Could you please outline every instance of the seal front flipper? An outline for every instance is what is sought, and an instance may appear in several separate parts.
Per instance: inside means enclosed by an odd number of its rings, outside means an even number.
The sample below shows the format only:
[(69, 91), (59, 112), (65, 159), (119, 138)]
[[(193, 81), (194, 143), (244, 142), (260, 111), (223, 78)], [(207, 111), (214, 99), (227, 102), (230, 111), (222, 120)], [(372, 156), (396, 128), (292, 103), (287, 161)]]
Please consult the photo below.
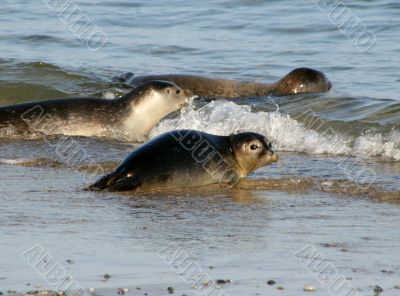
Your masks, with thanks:
[(94, 191), (108, 190), (109, 191), (123, 191), (132, 190), (139, 186), (140, 184), (139, 178), (134, 175), (130, 173), (126, 175), (118, 173), (112, 173), (103, 177), (95, 183), (89, 187), (89, 190)]
[(113, 173), (112, 173), (104, 176), (93, 184), (88, 187), (88, 190), (95, 191), (100, 191), (110, 187), (110, 185), (114, 183), (114, 182), (118, 177), (119, 174)]
[(219, 182), (220, 186), (229, 188), (233, 188), (238, 183), (241, 178), (240, 173), (236, 170), (232, 168), (228, 170), (227, 170), (219, 180)]
[(133, 190), (138, 187), (141, 183), (139, 179), (139, 178), (132, 174), (129, 174), (115, 181), (108, 189), (110, 191), (126, 191)]

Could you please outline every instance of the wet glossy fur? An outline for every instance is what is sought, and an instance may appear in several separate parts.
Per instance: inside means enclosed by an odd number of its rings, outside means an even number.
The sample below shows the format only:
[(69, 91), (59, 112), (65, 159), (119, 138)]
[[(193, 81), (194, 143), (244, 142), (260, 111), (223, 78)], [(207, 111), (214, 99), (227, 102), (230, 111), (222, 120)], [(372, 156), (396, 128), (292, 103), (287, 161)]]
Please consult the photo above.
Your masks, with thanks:
[(331, 88), (331, 84), (325, 74), (316, 70), (308, 68), (299, 68), (292, 71), (278, 81), (272, 84), (219, 79), (215, 79), (198, 76), (188, 75), (155, 75), (134, 77), (133, 74), (124, 74), (118, 79), (132, 85), (139, 85), (151, 80), (161, 80), (170, 81), (180, 86), (182, 89), (187, 90), (198, 96), (206, 98), (223, 98), (230, 99), (250, 97), (255, 97), (273, 95), (277, 96), (288, 95), (299, 93), (309, 93), (328, 92)]

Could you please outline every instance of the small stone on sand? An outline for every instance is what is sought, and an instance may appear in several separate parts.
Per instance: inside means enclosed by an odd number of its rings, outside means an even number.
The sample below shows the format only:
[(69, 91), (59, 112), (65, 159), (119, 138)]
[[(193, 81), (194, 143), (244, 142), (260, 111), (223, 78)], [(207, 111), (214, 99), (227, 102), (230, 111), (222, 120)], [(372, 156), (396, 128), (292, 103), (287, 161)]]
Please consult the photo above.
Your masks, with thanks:
[(274, 285), (277, 283), (273, 280), (268, 280), (267, 283), (269, 285)]
[(120, 295), (124, 295), (127, 291), (128, 293), (128, 288), (118, 288), (118, 294)]
[(172, 287), (168, 287), (167, 290), (169, 294), (173, 294), (174, 292), (174, 288)]
[(104, 279), (110, 279), (111, 277), (112, 276), (108, 274), (104, 274), (103, 278), (104, 276)]
[(216, 280), (216, 284), (219, 285), (223, 285), (231, 282), (231, 280), (229, 279), (225, 280), (221, 279), (217, 279), (219, 280)]
[(316, 290), (317, 289), (313, 286), (305, 286), (303, 289), (304, 291), (309, 292), (315, 292)]
[(380, 293), (384, 291), (383, 288), (377, 285), (373, 287), (375, 288), (373, 289), (375, 293)]

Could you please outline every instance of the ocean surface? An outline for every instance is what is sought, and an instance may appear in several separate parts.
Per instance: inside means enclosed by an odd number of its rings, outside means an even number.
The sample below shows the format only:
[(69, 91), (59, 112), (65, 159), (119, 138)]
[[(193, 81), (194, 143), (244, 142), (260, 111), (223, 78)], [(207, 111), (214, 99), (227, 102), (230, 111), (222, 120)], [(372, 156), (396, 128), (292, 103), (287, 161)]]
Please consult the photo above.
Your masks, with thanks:
[[(127, 72), (138, 75), (187, 73), (209, 77), (273, 83), (297, 67), (310, 67), (323, 71), (334, 85), (329, 93), (232, 100), (195, 100), (188, 107), (165, 118), (150, 133), (149, 138), (177, 128), (196, 129), (219, 135), (248, 131), (266, 134), (281, 159), (278, 163), (256, 171), (234, 189), (212, 188), (137, 195), (87, 192), (82, 190), (101, 175), (110, 171), (143, 140), (116, 133), (109, 138), (14, 136), (6, 129), (0, 129), (0, 292), (62, 289), (46, 276), (56, 262), (63, 268), (59, 276), (68, 279), (89, 293), (100, 295), (116, 295), (120, 287), (128, 295), (167, 295), (173, 288), (176, 295), (206, 295), (206, 289), (222, 295), (302, 295), (306, 286), (316, 287), (315, 295), (346, 295), (331, 283), (341, 279), (351, 295), (372, 295), (382, 287), (382, 295), (399, 295), (400, 281), (400, 87), (400, 2), (393, 0), (359, 1), (326, 1), (295, 0), (277, 1), (250, 0), (214, 1), (136, 1), (120, 0), (53, 1), (1, 0), (0, 9), (0, 105), (10, 105), (28, 101), (87, 96), (112, 99), (132, 89), (112, 78)], [(172, 263), (169, 250), (178, 251), (198, 270), (187, 277), (176, 260)], [(26, 256), (30, 250), (40, 250), (52, 257), (35, 265)], [(76, 157), (70, 147), (79, 147), (85, 156)], [(306, 260), (318, 253), (317, 265)], [(329, 264), (329, 271), (320, 267)]]

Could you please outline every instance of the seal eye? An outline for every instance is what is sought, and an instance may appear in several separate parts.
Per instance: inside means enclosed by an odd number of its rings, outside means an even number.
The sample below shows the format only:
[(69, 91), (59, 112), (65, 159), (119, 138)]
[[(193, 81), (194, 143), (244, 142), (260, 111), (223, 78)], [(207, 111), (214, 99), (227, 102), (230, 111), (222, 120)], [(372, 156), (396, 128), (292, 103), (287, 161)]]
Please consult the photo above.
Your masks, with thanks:
[(254, 144), (253, 143), (250, 147), (251, 150), (256, 150), (260, 147), (258, 145)]
[(179, 94), (181, 92), (178, 88), (176, 91), (176, 94)]
[(168, 88), (167, 91), (168, 95), (170, 92), (170, 90)]

